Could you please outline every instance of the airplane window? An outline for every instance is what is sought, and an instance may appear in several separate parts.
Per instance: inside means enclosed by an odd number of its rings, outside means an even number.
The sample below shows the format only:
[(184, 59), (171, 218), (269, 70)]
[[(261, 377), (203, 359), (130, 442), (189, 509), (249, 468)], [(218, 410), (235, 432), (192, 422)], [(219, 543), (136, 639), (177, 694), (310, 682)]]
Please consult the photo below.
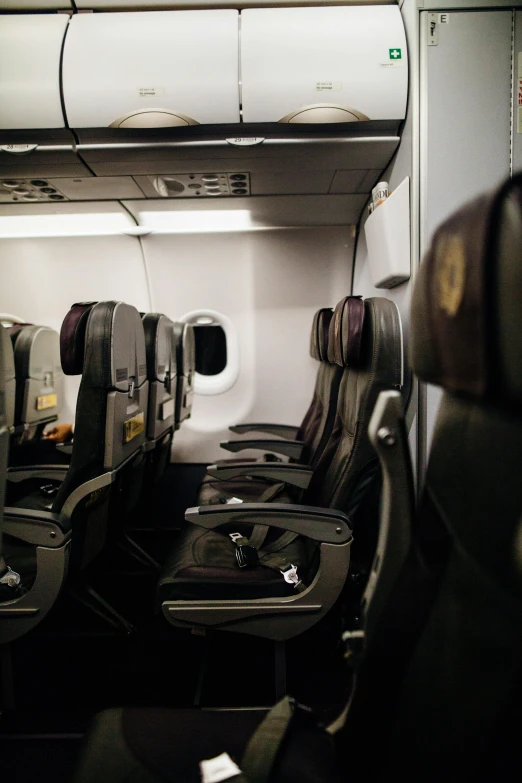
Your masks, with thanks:
[(194, 393), (204, 395), (216, 395), (225, 393), (234, 386), (238, 379), (240, 366), (239, 345), (235, 324), (227, 315), (214, 310), (202, 309), (189, 312), (179, 317), (180, 321), (191, 324), (194, 328), (196, 348), (196, 370), (194, 380)]
[(213, 376), (222, 372), (225, 368), (227, 364), (227, 342), (225, 333), (221, 325), (214, 323), (210, 318), (200, 318), (194, 324), (194, 328), (196, 347), (196, 372), (206, 376)]

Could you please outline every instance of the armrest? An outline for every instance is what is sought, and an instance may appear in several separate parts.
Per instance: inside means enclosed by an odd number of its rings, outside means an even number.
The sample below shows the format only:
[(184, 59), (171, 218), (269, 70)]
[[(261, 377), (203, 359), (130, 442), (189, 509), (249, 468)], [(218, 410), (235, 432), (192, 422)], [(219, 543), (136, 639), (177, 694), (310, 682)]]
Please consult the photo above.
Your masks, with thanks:
[(377, 400), (368, 428), (369, 438), (378, 455), (382, 471), (383, 483), (379, 532), (374, 560), (363, 598), (364, 610), (364, 627), (366, 638), (371, 637), (378, 623), (378, 619), (398, 577), (409, 552), (415, 512), (414, 479), (401, 396), (399, 391), (382, 391)]
[(221, 442), (220, 447), (231, 452), (238, 452), (248, 449), (257, 449), (270, 452), (274, 452), (295, 459), (300, 459), (305, 445), (304, 441), (291, 440), (291, 441), (267, 439), (246, 439), (244, 440), (234, 440)]
[(56, 449), (60, 452), (67, 455), (71, 456), (73, 452), (73, 444), (74, 443), (71, 442), (67, 443), (60, 443), (56, 444)]
[(269, 478), (277, 482), (283, 482), (303, 489), (307, 488), (314, 472), (310, 466), (296, 463), (252, 462), (244, 463), (226, 464), (226, 463), (210, 465), (207, 469), (208, 474), (220, 480), (227, 480), (242, 476)]
[(44, 546), (50, 548), (56, 548), (62, 546), (70, 536), (70, 529), (65, 519), (58, 514), (38, 510), (8, 507), (4, 511), (4, 522), (3, 533), (36, 546)]
[(223, 504), (197, 507), (187, 509), (184, 516), (187, 521), (207, 529), (213, 529), (225, 524), (238, 523), (263, 524), (297, 533), (311, 539), (324, 543), (343, 544), (351, 541), (352, 535), (349, 519), (344, 513), (333, 509), (291, 504), (244, 503), (227, 505)]
[(230, 431), (236, 434), (242, 434), (250, 432), (257, 432), (292, 440), (295, 439), (299, 431), (300, 427), (296, 426), (279, 424), (264, 423), (246, 423), (244, 424), (240, 424), (229, 427)]
[(14, 483), (19, 483), (28, 479), (45, 479), (63, 481), (68, 470), (68, 465), (37, 465), (29, 467), (23, 466), (9, 468), (7, 474), (7, 480)]

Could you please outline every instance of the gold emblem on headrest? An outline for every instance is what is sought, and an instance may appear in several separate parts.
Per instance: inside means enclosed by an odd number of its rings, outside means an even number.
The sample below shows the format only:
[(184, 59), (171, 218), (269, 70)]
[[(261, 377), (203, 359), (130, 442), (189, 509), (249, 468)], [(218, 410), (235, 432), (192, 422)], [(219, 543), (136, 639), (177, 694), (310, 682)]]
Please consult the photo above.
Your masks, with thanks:
[(450, 316), (455, 316), (458, 311), (463, 299), (466, 275), (466, 264), (464, 244), (460, 236), (452, 236), (445, 243), (441, 243), (437, 251), (437, 281), (439, 306)]

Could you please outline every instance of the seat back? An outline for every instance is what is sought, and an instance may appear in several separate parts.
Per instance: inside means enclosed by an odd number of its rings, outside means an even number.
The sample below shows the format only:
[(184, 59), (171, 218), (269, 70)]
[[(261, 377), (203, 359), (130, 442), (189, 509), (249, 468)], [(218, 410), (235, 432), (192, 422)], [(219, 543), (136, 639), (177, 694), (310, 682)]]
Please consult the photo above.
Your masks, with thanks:
[(177, 370), (175, 346), (173, 332), (173, 322), (164, 315), (152, 313), (142, 315), (145, 338), (147, 361), (147, 375), (149, 383), (149, 398), (147, 432), (148, 443), (155, 445), (149, 456), (151, 482), (155, 483), (159, 479), (169, 461), (173, 434), (175, 427), (177, 381)]
[[(11, 344), (6, 329), (0, 324), (0, 578), (7, 570), (2, 554), (3, 517), (9, 441), (9, 422), (8, 415), (12, 416), (12, 411), (8, 409), (9, 392), (7, 386), (9, 382), (13, 387), (14, 373)], [(14, 396), (14, 388), (10, 395)]]
[(195, 337), (193, 325), (180, 322), (175, 322), (173, 330), (176, 353), (177, 373), (176, 416), (176, 430), (186, 418), (190, 418), (193, 400), (196, 356), (195, 351)]
[(343, 369), (328, 359), (328, 339), (330, 323), (333, 315), (333, 308), (321, 308), (314, 316), (310, 341), (310, 355), (319, 363), (313, 397), (295, 439), (304, 441), (305, 445), (303, 452), (299, 461), (315, 466), (330, 436), (335, 418), (337, 398)]
[(357, 297), (345, 297), (336, 307), (330, 324), (328, 353), (331, 360), (344, 369), (339, 388), (335, 418), (331, 434), (317, 465), (305, 499), (314, 505), (336, 508), (348, 514), (354, 526), (354, 544), (352, 556), (361, 564), (369, 565), (373, 556), (378, 530), (378, 515), (363, 525), (358, 523), (357, 512), (370, 487), (374, 496), (379, 497), (379, 471), (377, 455), (368, 437), (368, 423), (378, 395), (383, 389), (401, 389), (403, 380), (403, 346), (400, 314), (394, 302), (380, 297), (371, 298), (364, 301)]
[[(70, 465), (51, 509), (58, 513), (68, 509), (87, 486), (94, 489), (87, 501), (74, 506), (77, 519), (72, 521), (73, 533), (72, 554), (83, 568), (102, 549), (106, 539), (108, 510), (111, 498), (127, 509), (136, 503), (140, 495), (144, 464), (143, 445), (145, 441), (148, 389), (144, 330), (139, 313), (134, 307), (121, 302), (110, 302), (74, 304), (63, 322), (60, 338), (63, 371), (69, 375), (82, 374), (76, 409), (73, 447)], [(103, 488), (96, 490), (96, 480), (104, 476)]]
[(2, 378), (4, 398), (4, 411), (5, 425), (8, 430), (13, 430), (15, 418), (16, 382), (14, 356), (12, 344), (8, 329), (0, 325), (1, 360), (0, 369), (0, 374)]
[(57, 419), (63, 399), (63, 374), (60, 361), (60, 342), (58, 333), (50, 327), (27, 324), (14, 324), (9, 330), (13, 346), (16, 380), (15, 415), (15, 427), (29, 432), (31, 436), (39, 435), (46, 424)]
[(455, 214), (438, 229), (416, 279), (412, 310), (412, 367), (421, 380), (441, 386), (445, 390), (435, 427), (425, 482), (416, 521), (411, 530), (411, 546), (373, 635), (354, 708), (350, 731), (363, 723), (381, 749), (376, 776), (364, 771), (373, 780), (396, 777), (406, 781), (436, 781), (444, 777), (464, 782), (491, 780), (517, 764), (522, 723), (522, 544), (521, 533), (522, 505), (522, 314), (522, 176), (517, 176), (493, 195), (481, 197)]

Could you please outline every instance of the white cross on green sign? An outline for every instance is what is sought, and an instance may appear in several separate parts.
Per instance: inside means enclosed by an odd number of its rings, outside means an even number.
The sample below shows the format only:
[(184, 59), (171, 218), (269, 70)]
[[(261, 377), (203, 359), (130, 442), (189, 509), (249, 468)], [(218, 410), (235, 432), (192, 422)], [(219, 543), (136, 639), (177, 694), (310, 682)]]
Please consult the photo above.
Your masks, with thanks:
[(402, 59), (402, 52), (400, 48), (391, 48), (393, 49), (389, 49), (389, 55), (390, 59), (395, 60)]

